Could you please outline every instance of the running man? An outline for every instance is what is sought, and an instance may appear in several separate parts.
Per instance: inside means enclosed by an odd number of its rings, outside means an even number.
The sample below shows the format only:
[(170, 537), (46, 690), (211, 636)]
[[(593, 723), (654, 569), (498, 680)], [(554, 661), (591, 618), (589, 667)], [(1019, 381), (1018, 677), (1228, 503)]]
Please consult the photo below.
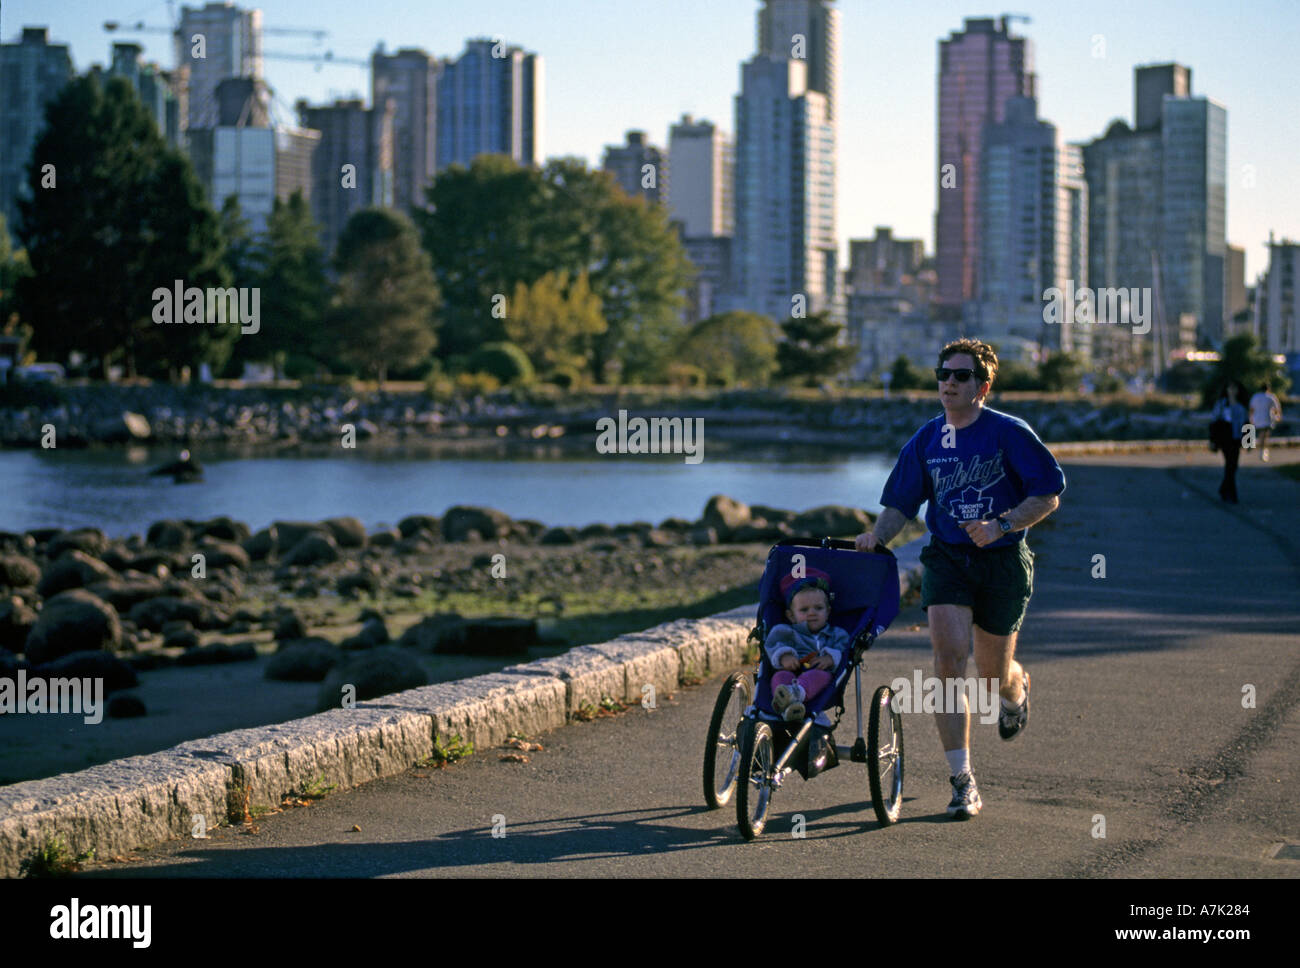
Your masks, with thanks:
[[(943, 347), (936, 372), (944, 414), (926, 423), (903, 448), (881, 496), (882, 511), (872, 530), (856, 537), (857, 550), (867, 551), (894, 538), (927, 500), (926, 522), (932, 539), (920, 556), (924, 567), (921, 604), (927, 613), (937, 678), (964, 678), (972, 644), (979, 676), (985, 681), (997, 679), (1001, 701), (998, 724), (1001, 739), (1010, 740), (1027, 726), (1030, 677), (1014, 658), (1016, 639), (1032, 593), (1033, 555), (1025, 541), (1026, 530), (1056, 510), (1066, 483), (1060, 465), (1025, 421), (983, 406), (998, 371), (994, 348), (979, 340), (961, 339)], [(940, 711), (935, 715), (954, 790), (947, 812), (956, 819), (969, 819), (983, 808), (970, 765), (968, 712), (963, 701), (961, 711)]]
[(1251, 423), (1255, 425), (1258, 435), (1257, 446), (1261, 447), (1261, 459), (1266, 462), (1270, 460), (1269, 447), (1269, 438), (1272, 427), (1281, 420), (1281, 407), (1279, 399), (1272, 393), (1268, 382), (1264, 382), (1249, 401), (1249, 414)]

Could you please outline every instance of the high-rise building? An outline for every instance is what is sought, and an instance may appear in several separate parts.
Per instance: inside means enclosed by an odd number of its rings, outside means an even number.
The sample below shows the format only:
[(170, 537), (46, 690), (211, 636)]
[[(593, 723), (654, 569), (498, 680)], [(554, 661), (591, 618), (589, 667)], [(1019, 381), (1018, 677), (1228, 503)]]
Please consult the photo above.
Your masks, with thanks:
[(45, 107), (74, 75), (67, 44), (49, 44), (47, 27), (24, 27), (18, 43), (0, 44), (0, 212), (6, 217), (11, 234), (16, 230), (18, 215), (17, 204), (20, 194), (27, 194), (25, 170), (38, 136), (45, 125)]
[(833, 126), (828, 116), (826, 95), (808, 89), (806, 61), (759, 54), (742, 66), (742, 92), (736, 97), (735, 237), (732, 272), (738, 306), (783, 320), (801, 308), (808, 313), (838, 310), (837, 238), (835, 232), (835, 142)]
[(1270, 354), (1294, 354), (1300, 352), (1300, 327), (1297, 315), (1297, 284), (1300, 280), (1300, 243), (1285, 239), (1275, 242), (1270, 232), (1268, 270), (1257, 286), (1254, 329), (1263, 349)]
[(124, 77), (132, 84), (141, 100), (157, 124), (159, 131), (171, 145), (179, 147), (181, 143), (181, 134), (173, 74), (163, 70), (157, 65), (142, 62), (142, 45), (131, 42), (117, 42), (112, 45), (110, 75)]
[(1219, 345), (1223, 340), (1224, 266), (1226, 248), (1227, 110), (1206, 97), (1164, 97), (1162, 115), (1162, 278), (1165, 315), (1170, 321), (1191, 313), (1198, 333), (1211, 342)]
[(217, 109), (213, 125), (189, 130), (187, 134), (189, 156), (214, 208), (220, 210), (229, 196), (237, 198), (241, 214), (254, 234), (264, 232), (276, 196), (275, 137), (264, 113), (264, 84), (252, 78), (237, 77), (224, 79), (213, 92)]
[(438, 87), (443, 68), (443, 62), (420, 49), (404, 48), (393, 54), (385, 54), (382, 45), (372, 54), (372, 104), (382, 104), (391, 97), (395, 105), (393, 124), (394, 184), (394, 206), (404, 213), (426, 204), (425, 190), (437, 171), (437, 109)]
[(1075, 350), (1072, 325), (1046, 325), (1043, 315), (1047, 290), (1087, 287), (1086, 250), (1087, 191), (1080, 148), (1063, 145), (1054, 126), (1038, 118), (1035, 98), (1014, 96), (1006, 101), (1004, 121), (987, 124), (983, 134), (980, 195), (980, 269), (976, 307), (980, 332), (1018, 337), (1056, 350)]
[(827, 117), (835, 125), (839, 67), (838, 60), (839, 12), (834, 5), (834, 0), (763, 0), (763, 8), (758, 12), (757, 54), (786, 59), (803, 59), (807, 65), (806, 89), (826, 95)]
[(459, 59), (446, 62), (437, 90), (437, 171), (456, 163), (468, 167), (475, 157), (487, 153), (507, 155), (522, 165), (537, 165), (542, 157), (543, 99), (543, 62), (541, 56), (491, 39), (470, 39)]
[(313, 184), (312, 162), (321, 139), (321, 132), (310, 129), (285, 126), (275, 127), (275, 197), (285, 201), (296, 191), (300, 192), (309, 204), (312, 198)]
[(670, 218), (681, 223), (683, 236), (689, 238), (730, 236), (735, 228), (732, 189), (734, 170), (734, 147), (724, 132), (709, 121), (696, 121), (688, 114), (670, 127), (668, 167), (672, 175), (672, 188), (669, 198)]
[(624, 192), (630, 195), (643, 197), (652, 204), (666, 204), (670, 196), (669, 184), (670, 168), (667, 157), (662, 149), (648, 142), (645, 132), (635, 130), (626, 132), (626, 144), (606, 146), (602, 166), (604, 170), (611, 173)]
[[(219, 83), (230, 78), (262, 79), (263, 75), (262, 40), (262, 15), (260, 10), (244, 10), (229, 2), (210, 2), (201, 8), (182, 7), (175, 42), (176, 65), (188, 67), (188, 113), (184, 124), (191, 129), (212, 127), (216, 123), (218, 112), (216, 93)], [(195, 56), (201, 50), (203, 56)]]
[(1243, 323), (1248, 322), (1247, 312), (1249, 304), (1245, 280), (1245, 249), (1228, 244), (1225, 249), (1224, 308), (1224, 328), (1225, 336), (1232, 335)]
[(1191, 92), (1191, 69), (1175, 63), (1164, 64), (1139, 66), (1135, 68), (1134, 105), (1134, 129), (1141, 130), (1159, 126), (1162, 115), (1162, 104), (1164, 96), (1189, 97)]
[(891, 227), (877, 226), (874, 237), (869, 239), (850, 239), (849, 244), (849, 265), (846, 271), (846, 283), (856, 293), (896, 293), (905, 285), (913, 280), (924, 259), (924, 248), (922, 240), (893, 238)]
[[(1226, 109), (1206, 98), (1175, 94), (1191, 71), (1176, 64), (1156, 68), (1137, 68), (1134, 74), (1147, 84), (1145, 95), (1135, 98), (1135, 108), (1148, 113), (1153, 90), (1161, 79), (1159, 121), (1136, 130), (1118, 120), (1110, 125), (1105, 135), (1083, 146), (1089, 201), (1089, 278), (1091, 287), (1152, 290), (1155, 335), (1139, 337), (1165, 354), (1173, 348), (1186, 318), (1202, 339), (1219, 344), (1224, 336), (1224, 261), (1226, 254)], [(1122, 333), (1112, 333), (1117, 362), (1123, 362)], [(1128, 355), (1132, 361), (1151, 358), (1150, 348), (1139, 354), (1136, 347)]]
[(1016, 96), (1036, 97), (1031, 41), (1009, 34), (1005, 15), (996, 23), (990, 18), (966, 18), (964, 29), (939, 42), (938, 104), (938, 198), (935, 227), (938, 292), (936, 302), (950, 313), (958, 311), (965, 302), (977, 298), (980, 261), (979, 210), (980, 163), (984, 125), (1004, 121), (1007, 101)]
[(322, 228), (322, 241), (327, 253), (332, 253), (347, 221), (355, 212), (370, 206), (392, 207), (394, 195), (393, 120), (397, 106), (390, 100), (381, 107), (367, 109), (359, 99), (336, 101), (333, 105), (313, 107), (300, 100), (297, 106), (302, 127), (320, 131), (320, 140), (312, 159), (312, 187), (311, 196), (313, 216)]

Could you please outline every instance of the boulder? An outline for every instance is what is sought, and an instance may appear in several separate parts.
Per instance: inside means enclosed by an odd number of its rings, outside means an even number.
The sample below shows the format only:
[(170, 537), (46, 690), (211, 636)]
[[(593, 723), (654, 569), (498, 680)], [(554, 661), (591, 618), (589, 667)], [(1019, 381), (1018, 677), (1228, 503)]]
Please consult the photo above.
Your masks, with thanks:
[(236, 521), (227, 516), (220, 516), (204, 522), (194, 522), (192, 530), (195, 536), (199, 538), (210, 538), (225, 542), (241, 542), (250, 538), (250, 528), (242, 522)]
[(189, 648), (174, 660), (177, 666), (214, 665), (245, 661), (253, 661), (257, 659), (257, 653), (253, 641), (229, 644), (225, 643), (216, 643), (206, 646)]
[[(200, 643), (199, 633), (186, 622), (176, 623), (179, 627), (167, 628), (163, 629), (163, 647), (167, 648), (196, 649)], [(169, 622), (165, 624), (171, 627), (174, 623)]]
[(116, 543), (108, 546), (98, 557), (111, 568), (120, 573), (129, 569), (136, 553), (121, 543)]
[(341, 654), (335, 646), (324, 639), (310, 638), (286, 643), (269, 659), (264, 672), (264, 678), (278, 681), (313, 682), (322, 681), (333, 667), (341, 661)]
[(340, 556), (337, 544), (332, 536), (327, 533), (312, 533), (306, 535), (286, 554), (281, 556), (281, 566), (286, 568), (297, 566), (302, 567), (329, 563), (339, 560)]
[(332, 539), (329, 530), (322, 524), (311, 522), (287, 522), (277, 521), (271, 526), (276, 534), (276, 553), (281, 556), (294, 549), (302, 540), (311, 535), (328, 536)]
[(346, 659), (330, 671), (322, 684), (318, 706), (322, 711), (339, 707), (344, 695), (344, 687), (351, 685), (355, 690), (354, 698), (359, 702), (422, 686), (428, 684), (428, 677), (418, 660), (411, 654), (393, 646), (381, 646)]
[(441, 532), (444, 540), (455, 542), (473, 540), (471, 532), (477, 532), (480, 540), (490, 540), (507, 536), (512, 524), (510, 517), (499, 510), (483, 507), (458, 505), (448, 510), (441, 520)]
[(687, 537), (688, 542), (695, 546), (713, 545), (719, 543), (719, 537), (717, 531), (711, 527), (696, 527), (690, 531)]
[(273, 636), (275, 640), (295, 640), (303, 638), (307, 634), (305, 625), (298, 613), (287, 611), (278, 616), (275, 621)]
[(700, 527), (713, 528), (721, 541), (727, 541), (733, 531), (740, 526), (751, 522), (752, 517), (750, 508), (743, 503), (723, 495), (714, 495), (707, 502), (699, 523)]
[(838, 505), (825, 505), (799, 513), (791, 523), (794, 533), (801, 536), (818, 537), (852, 537), (871, 529), (871, 520), (864, 510)]
[(122, 643), (122, 630), (116, 611), (106, 603), (83, 589), (73, 589), (56, 595), (46, 601), (28, 635), (25, 645), (26, 657), (35, 665), (49, 662), (78, 651), (116, 651)]
[(190, 539), (189, 529), (181, 521), (167, 519), (154, 522), (150, 527), (146, 535), (146, 544), (153, 548), (169, 550), (178, 550), (184, 547)]
[(108, 702), (107, 715), (111, 718), (135, 718), (145, 716), (147, 712), (145, 705), (138, 695), (127, 693), (121, 693), (112, 697)]
[(0, 655), (6, 650), (14, 653), (23, 652), (28, 637), (38, 618), (38, 613), (17, 596), (12, 596), (0, 601)]
[(771, 524), (791, 523), (798, 514), (794, 511), (776, 508), (759, 504), (752, 504), (750, 508), (751, 517), (764, 519)]
[(365, 529), (361, 522), (356, 517), (334, 517), (323, 522), (339, 548), (361, 548), (366, 545), (367, 537)]
[(693, 523), (683, 518), (673, 517), (667, 518), (658, 525), (658, 530), (673, 531), (688, 531), (694, 526)]
[(549, 529), (540, 537), (540, 544), (544, 546), (563, 545), (569, 545), (576, 544), (579, 540), (577, 528), (568, 526), (557, 526)]
[(337, 579), (336, 588), (339, 594), (344, 597), (354, 597), (358, 591), (363, 590), (373, 595), (379, 591), (381, 586), (380, 581), (379, 569), (371, 564), (344, 574)]
[(730, 539), (732, 543), (764, 542), (778, 540), (793, 533), (789, 525), (771, 523), (763, 519), (757, 519), (749, 524), (743, 525), (733, 531)]
[(432, 535), (440, 533), (440, 519), (434, 516), (418, 514), (408, 516), (399, 521), (397, 529), (402, 538), (406, 538), (420, 531), (426, 531)]
[(35, 550), (36, 546), (35, 540), (28, 534), (14, 532), (0, 531), (0, 550), (26, 555)]
[(202, 629), (217, 629), (225, 624), (226, 616), (204, 597), (193, 598), (170, 594), (142, 601), (131, 607), (127, 617), (140, 628), (160, 633), (164, 622), (181, 619), (190, 622), (194, 627)]
[(408, 628), (399, 639), (398, 644), (404, 647), (414, 648), (428, 652), (455, 652), (459, 643), (464, 637), (465, 620), (458, 613), (442, 613), (428, 616)]
[(390, 636), (387, 628), (382, 619), (374, 618), (365, 622), (359, 632), (341, 642), (339, 647), (344, 651), (358, 651), (370, 649), (386, 644), (390, 641)]
[(42, 546), (63, 532), (62, 528), (35, 528), (27, 531), (26, 535), (31, 538), (35, 545)]
[(243, 570), (247, 569), (251, 564), (250, 555), (241, 545), (227, 541), (207, 540), (197, 549), (205, 555), (207, 568), (211, 569), (232, 568)]
[(38, 676), (48, 679), (57, 678), (104, 679), (104, 693), (136, 687), (139, 683), (135, 670), (128, 663), (109, 652), (99, 651), (79, 651), (62, 656), (55, 660), (36, 665), (28, 672), (29, 677)]
[(274, 551), (277, 545), (277, 531), (273, 528), (264, 528), (242, 542), (241, 545), (252, 560), (260, 561), (269, 557)]
[(664, 530), (656, 528), (643, 535), (641, 540), (643, 547), (665, 547), (675, 545), (678, 539), (672, 534)]
[(117, 573), (105, 563), (80, 551), (73, 550), (67, 552), (47, 566), (37, 586), (38, 593), (44, 598), (49, 598), (63, 591), (76, 588), (81, 588), (98, 581), (115, 579)]
[(189, 563), (188, 559), (181, 555), (154, 552), (137, 555), (129, 562), (129, 570), (163, 579), (169, 578), (174, 569), (185, 570)]
[(612, 527), (606, 523), (596, 522), (580, 528), (579, 536), (584, 539), (596, 537), (610, 537), (614, 532)]
[(120, 613), (128, 612), (136, 603), (164, 594), (164, 587), (162, 581), (155, 577), (128, 572), (123, 578), (96, 582), (86, 586), (86, 590), (112, 605)]
[(401, 536), (399, 531), (395, 529), (379, 530), (368, 537), (368, 545), (381, 548), (390, 548), (399, 540)]
[(103, 532), (96, 528), (83, 528), (71, 531), (64, 531), (50, 540), (46, 545), (45, 552), (48, 558), (55, 559), (68, 551), (80, 551), (87, 555), (98, 558), (107, 548), (109, 543)]
[(23, 588), (35, 586), (41, 578), (41, 570), (35, 561), (23, 555), (13, 554), (0, 555), (0, 585), (12, 588)]
[(485, 617), (465, 621), (463, 635), (458, 640), (449, 638), (439, 643), (436, 652), (491, 656), (527, 654), (527, 649), (539, 643), (536, 620), (511, 617)]
[(532, 542), (538, 540), (548, 529), (544, 523), (530, 519), (519, 519), (514, 522), (514, 536), (518, 539), (525, 542)]

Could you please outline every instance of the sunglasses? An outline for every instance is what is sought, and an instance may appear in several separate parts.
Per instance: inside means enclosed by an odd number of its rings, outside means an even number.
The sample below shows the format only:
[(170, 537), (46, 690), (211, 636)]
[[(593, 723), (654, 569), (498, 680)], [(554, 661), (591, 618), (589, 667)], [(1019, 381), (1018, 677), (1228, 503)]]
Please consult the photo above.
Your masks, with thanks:
[(955, 377), (958, 383), (964, 383), (971, 379), (974, 374), (974, 370), (968, 368), (952, 369), (945, 367), (936, 367), (934, 371), (936, 377), (939, 382), (946, 382), (949, 377)]

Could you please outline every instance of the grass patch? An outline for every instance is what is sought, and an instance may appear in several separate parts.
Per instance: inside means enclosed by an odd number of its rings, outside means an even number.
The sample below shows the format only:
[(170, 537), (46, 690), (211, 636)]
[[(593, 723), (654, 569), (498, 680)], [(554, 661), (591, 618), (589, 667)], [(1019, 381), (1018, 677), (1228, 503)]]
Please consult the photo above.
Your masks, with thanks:
[(417, 764), (422, 767), (443, 768), (474, 753), (474, 744), (464, 742), (459, 734), (452, 734), (444, 744), (440, 737), (435, 737), (433, 744), (433, 754)]
[(303, 784), (301, 798), (311, 800), (322, 799), (337, 787), (337, 784), (324, 785), (324, 775), (320, 774), (315, 780)]
[(81, 870), (83, 862), (94, 859), (95, 852), (93, 848), (79, 855), (73, 855), (61, 836), (47, 836), (33, 856), (24, 861), (20, 868), (20, 876), (38, 878), (64, 877)]

